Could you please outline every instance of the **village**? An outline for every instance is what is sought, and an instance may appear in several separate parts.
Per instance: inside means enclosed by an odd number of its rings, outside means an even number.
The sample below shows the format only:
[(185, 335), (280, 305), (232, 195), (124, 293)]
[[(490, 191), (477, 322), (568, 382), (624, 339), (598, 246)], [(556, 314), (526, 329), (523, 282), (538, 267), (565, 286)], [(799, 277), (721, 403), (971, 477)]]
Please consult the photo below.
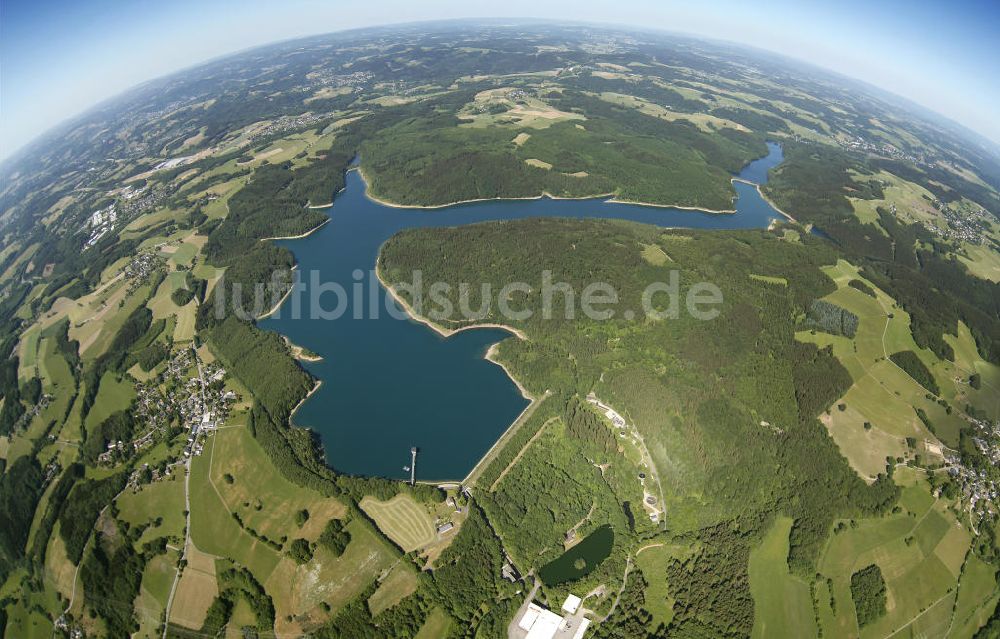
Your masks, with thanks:
[[(152, 211), (161, 205), (177, 190), (173, 183), (163, 184), (158, 183), (150, 186), (143, 184), (129, 184), (122, 188), (109, 191), (107, 195), (115, 199), (109, 205), (92, 213), (87, 217), (84, 228), (90, 231), (83, 250), (91, 248), (105, 238), (109, 232), (115, 229), (119, 222), (124, 223), (141, 215)], [(184, 161), (188, 158), (179, 158), (178, 161)], [(155, 168), (160, 169), (165, 162)]]
[(1000, 422), (991, 424), (988, 420), (968, 418), (976, 434), (971, 437), (973, 445), (982, 456), (975, 464), (958, 464), (950, 468), (948, 472), (961, 487), (963, 501), (967, 502), (969, 515), (974, 520), (994, 519), (998, 515), (997, 500), (1000, 496), (995, 475), (997, 465), (1000, 461)]
[(904, 152), (888, 142), (872, 142), (860, 136), (857, 136), (845, 139), (838, 138), (840, 145), (846, 149), (888, 157), (893, 159), (911, 162), (918, 165), (927, 165), (927, 159), (922, 155), (915, 155)]
[(164, 372), (156, 379), (146, 382), (135, 381), (136, 399), (134, 404), (135, 418), (138, 425), (131, 441), (117, 440), (109, 443), (107, 450), (98, 457), (98, 464), (112, 465), (123, 459), (139, 454), (161, 441), (169, 441), (183, 433), (187, 434), (185, 445), (174, 458), (145, 473), (146, 466), (136, 471), (133, 478), (151, 474), (150, 479), (155, 480), (162, 474), (169, 475), (169, 466), (202, 454), (204, 443), (201, 434), (212, 431), (225, 421), (233, 403), (239, 398), (234, 391), (225, 389), (226, 370), (215, 363), (202, 363), (193, 349), (186, 347), (177, 351), (167, 363)]
[(983, 208), (967, 213), (963, 213), (948, 205), (936, 200), (933, 205), (941, 211), (947, 223), (948, 231), (941, 231), (933, 227), (927, 226), (932, 230), (937, 232), (944, 236), (945, 238), (977, 245), (984, 243), (984, 234), (990, 230), (989, 221), (993, 216)]
[(988, 420), (969, 417), (968, 419), (975, 433), (970, 439), (981, 457), (970, 460), (968, 455), (949, 454), (945, 456), (948, 475), (961, 492), (960, 499), (968, 513), (975, 529), (975, 524), (985, 520), (994, 521), (1000, 512), (997, 505), (1000, 492), (995, 470), (1000, 462), (1000, 422), (992, 423)]
[(328, 70), (311, 72), (308, 77), (314, 84), (327, 87), (338, 88), (349, 86), (358, 90), (359, 86), (370, 82), (374, 79), (374, 74), (370, 71), (360, 71), (347, 74), (341, 74), (333, 73)]

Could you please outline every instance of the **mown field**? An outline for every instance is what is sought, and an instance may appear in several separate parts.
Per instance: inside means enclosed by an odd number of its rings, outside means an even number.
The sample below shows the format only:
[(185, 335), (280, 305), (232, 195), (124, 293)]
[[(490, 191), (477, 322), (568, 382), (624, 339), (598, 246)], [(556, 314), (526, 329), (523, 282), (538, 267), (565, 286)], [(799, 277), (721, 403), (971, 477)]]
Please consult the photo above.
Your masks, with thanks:
[(372, 518), (382, 530), (406, 552), (410, 552), (435, 541), (437, 536), (431, 519), (425, 507), (406, 495), (398, 495), (385, 503), (369, 497), (361, 501), (360, 505)]
[(170, 537), (178, 546), (184, 536), (185, 517), (184, 488), (184, 478), (176, 473), (169, 478), (146, 485), (136, 492), (127, 491), (116, 502), (121, 520), (133, 526), (148, 526), (141, 537), (134, 543), (137, 547), (158, 537)]
[(755, 606), (754, 638), (775, 637), (802, 637), (815, 636), (817, 631), (815, 620), (812, 611), (812, 604), (809, 584), (788, 572), (788, 538), (793, 522), (790, 518), (783, 517), (776, 520), (758, 547), (751, 551), (749, 561), (749, 571), (750, 587)]

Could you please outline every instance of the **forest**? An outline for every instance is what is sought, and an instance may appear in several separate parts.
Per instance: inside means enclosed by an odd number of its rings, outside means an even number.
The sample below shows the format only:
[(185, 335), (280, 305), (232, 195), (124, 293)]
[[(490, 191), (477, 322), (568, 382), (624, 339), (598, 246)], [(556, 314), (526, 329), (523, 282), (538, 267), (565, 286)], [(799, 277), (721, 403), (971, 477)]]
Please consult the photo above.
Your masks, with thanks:
[(91, 479), (78, 482), (70, 493), (62, 509), (59, 519), (61, 537), (66, 547), (67, 556), (75, 564), (79, 564), (83, 554), (84, 548), (100, 513), (126, 485), (128, 471), (126, 470), (102, 479)]
[(36, 504), (44, 487), (42, 470), (35, 459), (23, 457), (13, 463), (0, 477), (0, 580), (5, 580), (10, 570), (24, 557), (24, 550)]
[(933, 375), (920, 358), (912, 351), (900, 351), (890, 355), (890, 360), (898, 366), (919, 384), (934, 395), (940, 395), (940, 389)]
[[(885, 513), (896, 501), (899, 489), (884, 475), (869, 487), (855, 474), (816, 418), (852, 384), (849, 374), (828, 351), (794, 341), (795, 317), (805, 315), (812, 302), (833, 290), (833, 284), (818, 268), (836, 261), (836, 255), (818, 239), (807, 239), (804, 245), (786, 243), (765, 231), (725, 232), (669, 231), (623, 222), (537, 219), (436, 230), (410, 229), (388, 240), (380, 256), (380, 266), (388, 276), (421, 267), (427, 277), (442, 281), (533, 281), (544, 268), (578, 288), (587, 281), (609, 281), (626, 303), (663, 274), (641, 257), (643, 247), (654, 243), (672, 258), (668, 267), (680, 270), (681, 282), (709, 280), (721, 286), (724, 301), (719, 319), (707, 323), (688, 318), (646, 323), (533, 317), (513, 324), (527, 333), (529, 341), (506, 340), (499, 353), (528, 388), (552, 390), (517, 439), (533, 436), (561, 404), (574, 415), (572, 396), (595, 390), (633, 420), (654, 451), (653, 456), (668, 490), (666, 527), (670, 534), (700, 546), (697, 562), (673, 567), (668, 582), (680, 612), (673, 623), (677, 632), (746, 633), (754, 620), (744, 563), (733, 551), (747, 552), (777, 511), (794, 517), (789, 564), (796, 573), (810, 575), (835, 517)], [(562, 458), (557, 424), (542, 432), (544, 457), (528, 452), (481, 503), (516, 561), (530, 565), (549, 553), (563, 532), (595, 505), (595, 521), (611, 522), (618, 533), (630, 530), (620, 503), (628, 500), (583, 470), (591, 465)], [(587, 441), (583, 448), (590, 460), (600, 461), (608, 446), (598, 434), (573, 417), (564, 416)], [(747, 277), (747, 271), (786, 278), (789, 286), (776, 286)], [(460, 255), (461, 259), (435, 260), (439, 254)], [(488, 466), (482, 477), (495, 477)], [(559, 495), (556, 507), (548, 496)]]
[(886, 586), (881, 569), (877, 564), (871, 564), (852, 574), (850, 585), (851, 596), (855, 607), (859, 626), (864, 627), (886, 613)]
[[(457, 100), (454, 94), (422, 104), (422, 111), (378, 131), (361, 145), (365, 174), (373, 195), (401, 204), (437, 205), (472, 199), (532, 197), (546, 193), (561, 197), (590, 197), (612, 193), (621, 200), (731, 210), (734, 193), (729, 174), (767, 151), (762, 140), (749, 134), (705, 133), (690, 125), (661, 121), (574, 91), (561, 94), (552, 104), (586, 114), (587, 124), (584, 130), (568, 121), (535, 131), (521, 147), (512, 143), (513, 133), (503, 128), (470, 128), (454, 126), (460, 121), (439, 114), (440, 106)], [(523, 161), (532, 158), (552, 164), (547, 170)], [(457, 163), (464, 171), (452, 170)]]
[(834, 335), (841, 335), (852, 339), (857, 331), (858, 320), (857, 316), (843, 308), (824, 300), (815, 300), (809, 307), (806, 326), (818, 329)]
[(138, 629), (138, 624), (129, 608), (118, 604), (122, 601), (131, 601), (138, 595), (143, 568), (151, 557), (164, 551), (166, 543), (148, 545), (143, 552), (137, 552), (133, 546), (141, 531), (130, 531), (116, 521), (112, 521), (111, 529), (103, 529), (96, 532), (92, 551), (81, 564), (80, 574), (84, 595), (92, 610), (103, 620), (109, 636), (126, 636)]

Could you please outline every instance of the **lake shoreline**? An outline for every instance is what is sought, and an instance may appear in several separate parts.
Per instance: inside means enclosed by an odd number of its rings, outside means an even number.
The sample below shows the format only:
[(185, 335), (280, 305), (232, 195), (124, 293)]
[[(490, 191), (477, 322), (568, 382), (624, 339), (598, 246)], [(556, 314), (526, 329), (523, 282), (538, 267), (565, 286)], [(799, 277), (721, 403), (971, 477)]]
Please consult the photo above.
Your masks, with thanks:
[[(521, 329), (498, 323), (484, 323), (468, 325), (455, 328), (447, 328), (415, 312), (411, 305), (394, 290), (383, 277), (378, 262), (376, 261), (376, 277), (385, 291), (399, 304), (409, 319), (431, 329), (444, 339), (467, 330), (493, 328), (506, 331), (518, 339), (527, 340), (527, 336)], [(494, 452), (496, 445), (502, 442), (504, 436), (519, 424), (549, 393), (536, 397), (513, 374), (506, 364), (500, 361), (497, 356), (499, 341), (490, 345), (483, 357), (487, 361), (500, 367), (517, 389), (519, 393), (528, 403), (509, 425), (498, 436), (494, 444), (478, 458), (472, 468), (474, 470)], [(294, 419), (297, 412), (323, 385), (323, 380), (317, 378), (312, 388), (296, 405), (289, 414), (288, 422), (292, 427), (313, 430), (307, 426), (296, 426)], [(323, 361), (323, 357), (318, 355), (314, 358), (301, 353), (301, 347), (295, 345), (287, 335), (281, 334), (283, 340), (292, 352), (292, 357), (299, 361), (310, 362)], [(273, 308), (257, 319), (265, 319), (275, 314), (293, 291), (290, 287)], [(443, 479), (439, 480), (422, 480), (418, 483), (433, 485), (461, 482), (461, 479)], [(332, 470), (338, 471), (333, 464), (326, 463)]]
[[(513, 434), (522, 422), (527, 420), (541, 403), (551, 395), (551, 391), (547, 391), (539, 397), (531, 397), (530, 401), (505, 430), (499, 435), (494, 443), (483, 454), (463, 479), (454, 481), (448, 480), (432, 483), (443, 485), (451, 484), (464, 485), (475, 485), (479, 478), (480, 467), (494, 459), (494, 453), (506, 446), (508, 442), (508, 436)], [(490, 360), (502, 367), (513, 380), (513, 377), (505, 366), (494, 360)]]
[[(304, 428), (307, 430), (312, 430), (311, 428), (295, 426), (294, 421), (295, 414), (299, 409), (313, 394), (319, 390), (323, 383), (321, 379), (316, 379), (312, 388), (296, 405), (291, 411), (288, 418), (289, 425), (298, 428)], [(331, 465), (331, 470), (334, 470)]]
[(255, 322), (266, 319), (277, 313), (280, 308), (295, 288), (294, 281), (294, 272), (297, 270), (298, 266), (297, 264), (292, 267), (291, 272), (293, 276), (292, 279), (292, 283), (287, 290), (272, 308), (261, 315), (254, 318)]
[[(319, 230), (331, 221), (329, 217), (311, 229), (301, 234), (289, 236), (278, 236), (261, 238), (259, 241), (266, 241), (289, 240), (302, 239), (311, 235)], [(310, 208), (328, 208), (332, 207), (332, 202), (330, 204), (322, 207), (307, 207)]]
[(356, 167), (348, 170), (357, 170), (365, 185), (365, 196), (370, 200), (383, 206), (399, 209), (430, 210), (443, 209), (461, 205), (488, 202), (527, 201), (546, 199), (570, 201), (579, 201), (594, 200), (609, 204), (621, 204), (642, 206), (652, 208), (684, 210), (712, 214), (728, 215), (737, 213), (737, 209), (713, 209), (701, 207), (672, 204), (664, 204), (620, 199), (612, 192), (578, 197), (558, 196), (545, 192), (535, 196), (511, 197), (492, 197), (467, 199), (432, 205), (402, 204), (389, 201), (372, 194), (369, 181), (361, 167)]
[[(494, 205), (399, 206), (370, 195), (363, 170), (350, 167), (344, 185), (332, 199), (344, 209), (302, 236), (323, 231), (304, 244), (282, 244), (295, 254), (296, 268), (321, 270), (329, 281), (357, 284), (359, 268), (374, 269), (376, 278), (370, 279), (365, 299), (375, 300), (389, 311), (364, 322), (347, 321), (333, 325), (306, 325), (278, 312), (288, 301), (289, 292), (262, 318), (260, 327), (284, 335), (294, 357), (294, 343), (316, 345), (337, 356), (312, 364), (299, 356), (296, 361), (314, 371), (316, 383), (294, 410), (297, 421), (320, 435), (328, 466), (340, 472), (402, 480), (396, 464), (372, 453), (373, 443), (406, 450), (415, 445), (425, 449), (420, 482), (436, 484), (475, 480), (552, 392), (528, 387), (514, 376), (513, 361), (504, 361), (502, 353), (520, 345), (499, 346), (509, 335), (528, 340), (524, 326), (511, 327), (501, 315), (487, 315), (479, 322), (472, 319), (441, 317), (401, 286), (396, 290), (382, 253), (391, 237), (412, 228), (447, 228), (471, 224), (548, 217), (572, 219), (621, 219), (668, 229), (721, 229), (764, 228), (790, 216), (736, 183), (749, 181), (739, 176), (730, 176), (737, 215), (720, 215), (693, 207), (683, 208), (596, 198), (552, 198), (546, 194), (511, 203), (497, 197)], [(390, 378), (397, 395), (395, 405), (384, 405), (378, 390)], [(496, 329), (504, 333), (482, 333), (445, 344), (446, 339), (460, 332), (479, 328)], [(469, 419), (478, 420), (480, 428), (469, 431)], [(483, 359), (502, 368), (501, 372), (481, 364)], [(319, 391), (322, 380), (335, 383)], [(345, 427), (350, 423), (366, 425), (360, 429)], [(427, 414), (423, 422), (413, 416)], [(771, 165), (781, 156), (771, 155)]]
[(529, 406), (535, 402), (537, 398), (533, 395), (528, 390), (513, 374), (506, 364), (499, 360), (497, 356), (500, 342), (496, 342), (487, 349), (484, 359), (502, 368), (507, 375), (514, 383), (523, 397), (530, 402)]
[[(500, 367), (516, 387), (521, 395), (528, 403), (525, 407), (498, 437), (492, 446), (483, 453), (461, 483), (467, 483), (477, 470), (493, 453), (512, 429), (516, 427), (527, 414), (528, 416), (549, 393), (544, 394), (539, 398), (532, 394), (527, 388), (513, 373), (508, 366), (498, 358), (499, 342), (491, 344), (484, 355), (484, 359)], [(454, 329), (447, 329), (416, 313), (408, 303), (400, 297), (384, 279), (377, 264), (375, 269), (378, 280), (387, 292), (404, 310), (412, 320), (425, 325), (446, 338), (459, 332), (479, 328), (497, 328), (511, 332), (517, 339), (528, 340), (527, 335), (521, 330), (505, 325), (494, 323), (477, 324)], [(453, 483), (460, 480), (441, 480), (428, 483), (436, 484)]]
[(523, 340), (528, 340), (527, 336), (522, 330), (506, 325), (498, 323), (479, 323), (467, 325), (456, 328), (447, 328), (422, 315), (418, 314), (406, 300), (402, 298), (384, 278), (381, 272), (380, 265), (377, 261), (375, 271), (376, 277), (384, 289), (401, 307), (411, 320), (426, 326), (434, 331), (442, 337), (446, 338), (463, 331), (485, 328), (492, 328), (504, 330)]
[(311, 354), (307, 354), (305, 347), (300, 346), (292, 342), (290, 338), (284, 335), (282, 335), (283, 340), (289, 348), (294, 359), (306, 362), (319, 362), (325, 359), (321, 356), (315, 353)]
[(772, 199), (765, 194), (760, 184), (754, 184), (759, 194), (764, 201), (776, 211), (795, 224), (800, 224), (796, 218), (784, 211), (774, 203)]

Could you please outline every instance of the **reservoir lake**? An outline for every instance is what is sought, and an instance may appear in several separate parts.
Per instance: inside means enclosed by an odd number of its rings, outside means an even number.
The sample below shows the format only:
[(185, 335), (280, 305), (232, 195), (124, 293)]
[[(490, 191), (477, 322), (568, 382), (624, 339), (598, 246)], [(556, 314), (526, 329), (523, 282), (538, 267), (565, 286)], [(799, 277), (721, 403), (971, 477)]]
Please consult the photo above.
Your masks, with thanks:
[[(329, 465), (343, 473), (408, 479), (411, 447), (419, 448), (415, 472), (418, 480), (461, 481), (529, 403), (502, 368), (483, 358), (490, 345), (513, 336), (503, 329), (481, 328), (463, 331), (446, 338), (417, 321), (396, 319), (386, 312), (387, 294), (373, 274), (380, 246), (392, 235), (407, 228), (454, 226), (489, 221), (544, 217), (623, 219), (666, 227), (710, 229), (763, 228), (783, 216), (761, 197), (755, 185), (765, 183), (768, 170), (782, 161), (781, 147), (769, 142), (767, 155), (745, 166), (734, 183), (737, 196), (735, 214), (715, 214), (693, 210), (614, 203), (601, 199), (571, 200), (489, 200), (434, 209), (394, 208), (368, 199), (365, 184), (358, 171), (350, 171), (329, 212), (330, 221), (306, 238), (276, 241), (294, 253), (302, 279), (301, 319), (293, 319), (287, 299), (273, 316), (258, 322), (263, 329), (276, 331), (324, 358), (302, 365), (323, 383), (294, 413), (294, 423), (319, 433)], [(337, 282), (350, 293), (359, 282), (365, 294), (365, 305), (376, 303), (380, 311), (377, 318), (355, 319), (351, 308), (337, 319), (309, 319), (310, 274), (317, 271), (320, 282)], [(319, 299), (327, 311), (336, 306), (335, 296), (326, 294)]]

